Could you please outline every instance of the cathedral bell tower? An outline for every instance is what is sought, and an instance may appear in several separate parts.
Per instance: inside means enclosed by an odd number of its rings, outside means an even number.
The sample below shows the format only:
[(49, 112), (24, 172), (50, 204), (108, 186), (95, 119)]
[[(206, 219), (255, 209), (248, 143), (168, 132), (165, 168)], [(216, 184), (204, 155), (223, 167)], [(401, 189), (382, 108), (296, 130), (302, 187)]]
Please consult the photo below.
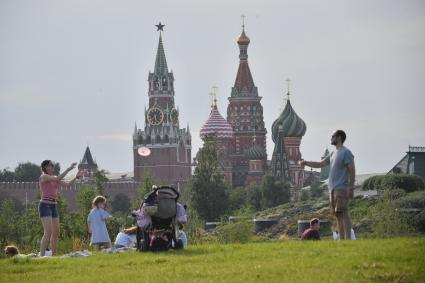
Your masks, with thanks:
[[(136, 181), (143, 181), (144, 174), (148, 172), (154, 176), (162, 185), (172, 185), (178, 189), (185, 184), (191, 173), (191, 136), (188, 125), (186, 129), (180, 129), (179, 112), (175, 105), (174, 98), (175, 94), (174, 89), (174, 78), (173, 71), (169, 72), (165, 55), (162, 36), (164, 25), (160, 23), (156, 26), (159, 33), (159, 39), (155, 63), (154, 71), (149, 73), (148, 79), (149, 87), (148, 91), (149, 107), (144, 109), (145, 126), (143, 131), (136, 126), (133, 135), (134, 175)], [(138, 154), (139, 147), (146, 147), (150, 149), (150, 155), (146, 156), (142, 156)]]
[(237, 39), (237, 43), (239, 47), (239, 65), (234, 85), (232, 88), (227, 111), (227, 120), (232, 127), (234, 132), (234, 145), (235, 151), (231, 158), (234, 166), (233, 177), (233, 186), (244, 186), (247, 178), (249, 169), (249, 161), (246, 153), (251, 147), (254, 136), (256, 136), (256, 144), (263, 149), (264, 155), (261, 156), (262, 166), (265, 168), (267, 164), (266, 143), (266, 135), (267, 131), (265, 127), (263, 116), (263, 108), (261, 104), (262, 97), (258, 95), (258, 90), (254, 83), (248, 62), (248, 55), (247, 51), (250, 40), (245, 32), (243, 23), (242, 28), (242, 32)]

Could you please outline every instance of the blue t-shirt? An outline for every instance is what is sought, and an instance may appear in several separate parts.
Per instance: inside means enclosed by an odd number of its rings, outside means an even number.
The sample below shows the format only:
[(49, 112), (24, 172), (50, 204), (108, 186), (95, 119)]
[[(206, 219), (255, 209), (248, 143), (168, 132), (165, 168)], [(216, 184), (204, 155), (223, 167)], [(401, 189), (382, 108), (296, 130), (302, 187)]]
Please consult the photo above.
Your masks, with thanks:
[(102, 208), (93, 208), (90, 212), (87, 218), (87, 220), (90, 224), (92, 229), (91, 242), (91, 244), (102, 243), (107, 243), (111, 242), (108, 233), (105, 222), (109, 217), (109, 213), (107, 212)]
[(349, 179), (349, 174), (348, 170), (347, 165), (354, 162), (354, 157), (350, 150), (343, 146), (340, 149), (332, 152), (327, 156), (326, 155), (325, 160), (329, 163), (330, 167), (329, 176), (329, 191), (336, 190), (342, 190), (347, 188)]

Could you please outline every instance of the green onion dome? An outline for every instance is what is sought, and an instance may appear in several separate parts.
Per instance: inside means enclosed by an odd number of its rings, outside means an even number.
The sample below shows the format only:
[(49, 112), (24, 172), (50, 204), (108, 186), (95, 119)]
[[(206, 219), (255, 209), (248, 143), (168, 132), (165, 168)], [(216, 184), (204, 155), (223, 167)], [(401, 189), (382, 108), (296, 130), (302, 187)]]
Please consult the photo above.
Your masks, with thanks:
[(294, 110), (291, 105), (290, 100), (288, 100), (284, 110), (278, 118), (273, 122), (272, 127), (272, 138), (275, 143), (278, 137), (279, 131), (283, 131), (283, 137), (301, 137), (305, 135), (307, 127), (304, 121), (298, 116)]
[(265, 148), (260, 145), (256, 144), (253, 144), (252, 146), (245, 151), (245, 155), (248, 160), (262, 160), (266, 158), (266, 153), (264, 149)]

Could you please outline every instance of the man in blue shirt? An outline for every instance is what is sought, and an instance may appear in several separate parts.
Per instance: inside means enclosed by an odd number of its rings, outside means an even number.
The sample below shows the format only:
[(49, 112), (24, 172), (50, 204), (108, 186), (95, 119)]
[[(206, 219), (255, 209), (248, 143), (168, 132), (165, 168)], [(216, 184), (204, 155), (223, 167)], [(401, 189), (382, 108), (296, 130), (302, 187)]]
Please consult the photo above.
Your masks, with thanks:
[(353, 197), (354, 184), (355, 178), (355, 170), (354, 157), (350, 150), (343, 145), (346, 139), (346, 133), (342, 130), (337, 130), (332, 135), (331, 140), (331, 144), (335, 146), (336, 150), (332, 152), (321, 161), (320, 162), (308, 161), (302, 161), (299, 163), (303, 166), (309, 166), (315, 168), (321, 168), (330, 165), (329, 180), (329, 192), (331, 208), (333, 213), (336, 217), (340, 236), (340, 239), (345, 240), (351, 239), (351, 228), (352, 224), (348, 209), (349, 199)]

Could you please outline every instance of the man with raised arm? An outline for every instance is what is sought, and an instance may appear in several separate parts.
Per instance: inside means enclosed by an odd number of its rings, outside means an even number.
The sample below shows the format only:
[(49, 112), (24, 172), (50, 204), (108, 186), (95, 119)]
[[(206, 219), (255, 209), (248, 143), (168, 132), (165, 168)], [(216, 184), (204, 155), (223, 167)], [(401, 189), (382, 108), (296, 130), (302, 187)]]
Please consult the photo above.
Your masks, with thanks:
[(333, 213), (336, 217), (340, 238), (342, 240), (347, 240), (351, 239), (351, 230), (352, 224), (348, 209), (349, 199), (353, 197), (354, 184), (355, 178), (355, 170), (354, 157), (350, 150), (343, 145), (346, 139), (346, 133), (342, 130), (336, 130), (332, 135), (331, 140), (331, 144), (337, 148), (321, 161), (320, 162), (308, 161), (303, 160), (299, 163), (303, 166), (307, 166), (315, 168), (321, 168), (330, 165), (329, 180), (329, 195), (331, 208)]

